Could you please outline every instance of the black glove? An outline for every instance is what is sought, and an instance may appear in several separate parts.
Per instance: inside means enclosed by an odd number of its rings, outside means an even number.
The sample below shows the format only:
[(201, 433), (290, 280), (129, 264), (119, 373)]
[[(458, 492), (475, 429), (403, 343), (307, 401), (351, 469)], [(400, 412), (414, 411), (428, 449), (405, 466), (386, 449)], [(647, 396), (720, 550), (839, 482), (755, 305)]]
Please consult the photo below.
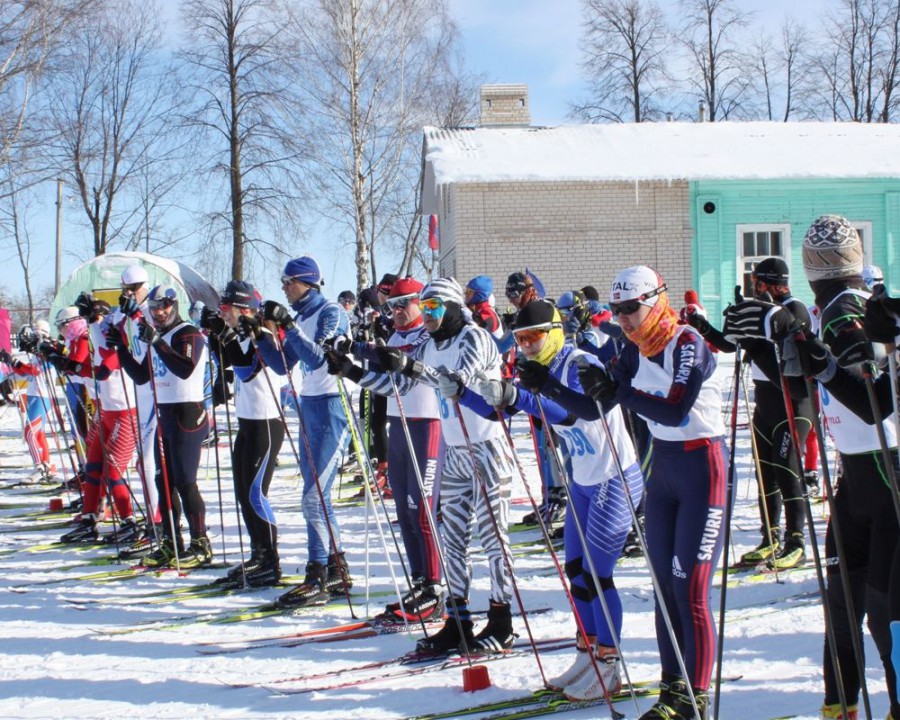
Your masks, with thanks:
[(328, 351), (332, 351), (340, 355), (345, 355), (351, 352), (354, 343), (349, 337), (341, 335), (328, 338), (323, 341), (323, 347)]
[(834, 359), (827, 345), (814, 335), (808, 334), (803, 339), (797, 341), (798, 347), (800, 351), (804, 370), (815, 376), (821, 375), (834, 363)]
[(138, 338), (149, 345), (153, 345), (161, 340), (161, 335), (151, 323), (144, 320), (140, 320)]
[(688, 324), (699, 332), (701, 336), (705, 336), (709, 333), (711, 326), (708, 319), (703, 313), (699, 312), (696, 305), (690, 304), (683, 309), (684, 315)]
[(204, 306), (201, 311), (199, 323), (200, 328), (208, 331), (211, 333), (217, 332), (214, 328), (218, 321), (225, 322), (222, 319), (214, 309)]
[(123, 293), (119, 298), (119, 306), (122, 312), (128, 317), (133, 319), (140, 312), (140, 308), (133, 295), (127, 295)]
[(599, 365), (585, 363), (578, 365), (577, 372), (580, 383), (585, 393), (599, 403), (614, 400), (618, 387), (618, 383), (607, 370)]
[(399, 348), (393, 347), (386, 347), (376, 347), (374, 351), (378, 361), (384, 371), (389, 372), (393, 372), (404, 373), (410, 363), (409, 359)]
[(274, 322), (286, 330), (290, 330), (295, 326), (295, 322), (289, 310), (284, 306), (274, 301), (265, 301), (263, 308), (263, 316), (265, 320)]
[(82, 317), (90, 319), (94, 311), (94, 298), (90, 293), (83, 291), (78, 296), (74, 302), (73, 305), (78, 308), (79, 314)]
[(725, 321), (722, 333), (727, 339), (733, 342), (739, 342), (744, 339), (750, 338), (774, 340), (780, 340), (800, 328), (800, 324), (796, 320), (788, 311), (774, 304), (755, 300), (746, 300), (740, 303), (727, 307), (724, 312)]
[(59, 372), (63, 372), (65, 366), (67, 361), (66, 357), (56, 352), (52, 352), (47, 355), (47, 361), (51, 363), (55, 368)]
[[(866, 336), (873, 342), (889, 344), (895, 344), (900, 330), (898, 326), (898, 315), (900, 315), (900, 299), (888, 297), (883, 291), (883, 286), (876, 286), (876, 293), (867, 300), (863, 325)], [(877, 292), (880, 288), (881, 292)]]
[[(255, 340), (259, 340), (263, 334), (262, 324), (258, 316), (252, 315), (241, 315), (238, 320), (238, 334), (243, 338), (251, 337)], [(225, 338), (220, 336), (221, 342), (229, 342)]]
[(527, 389), (537, 393), (541, 392), (547, 383), (550, 375), (549, 368), (534, 360), (527, 360), (524, 356), (520, 356), (516, 362), (520, 384)]
[(9, 352), (4, 349), (0, 349), (0, 362), (12, 365), (14, 359), (12, 357)]
[(863, 363), (870, 363), (874, 362), (874, 350), (871, 342), (867, 339), (861, 339), (856, 342), (850, 343), (841, 349), (839, 353), (835, 353), (837, 363), (840, 367), (849, 368), (856, 366)]
[(508, 312), (500, 315), (501, 324), (504, 330), (511, 330), (515, 321), (517, 314), (516, 312)]
[(330, 350), (326, 350), (325, 355), (327, 370), (329, 374), (347, 378), (354, 382), (358, 382), (363, 377), (364, 373), (361, 367), (355, 365), (351, 358), (345, 354)]
[(52, 354), (61, 354), (62, 350), (61, 346), (57, 343), (48, 340), (44, 340), (39, 343), (36, 351), (48, 357)]
[(105, 339), (107, 348), (118, 350), (120, 348), (124, 348), (126, 344), (124, 336), (118, 326), (110, 324), (105, 333)]

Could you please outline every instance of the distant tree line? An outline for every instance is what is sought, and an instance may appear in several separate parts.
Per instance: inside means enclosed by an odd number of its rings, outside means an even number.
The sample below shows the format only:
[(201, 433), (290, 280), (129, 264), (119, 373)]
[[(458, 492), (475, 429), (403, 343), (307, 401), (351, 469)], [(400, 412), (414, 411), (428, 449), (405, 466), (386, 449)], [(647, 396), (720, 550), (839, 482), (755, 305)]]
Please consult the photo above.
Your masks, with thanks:
[(900, 2), (896, 0), (833, 0), (823, 3), (823, 14), (812, 24), (803, 24), (789, 16), (790, 3), (786, 3), (782, 25), (760, 25), (738, 0), (680, 0), (670, 18), (654, 0), (583, 0), (582, 69), (589, 87), (584, 97), (572, 102), (572, 118), (590, 122), (635, 122), (698, 118), (698, 104), (703, 103), (707, 121), (730, 120), (896, 122), (900, 100)]

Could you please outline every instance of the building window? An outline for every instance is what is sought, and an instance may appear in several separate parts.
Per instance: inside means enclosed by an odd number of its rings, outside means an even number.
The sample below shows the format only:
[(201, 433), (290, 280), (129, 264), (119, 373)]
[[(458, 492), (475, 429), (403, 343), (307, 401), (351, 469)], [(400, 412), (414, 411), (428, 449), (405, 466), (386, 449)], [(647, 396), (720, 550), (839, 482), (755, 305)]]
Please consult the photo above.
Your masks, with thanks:
[(872, 221), (858, 221), (850, 219), (849, 223), (857, 230), (863, 249), (865, 264), (872, 264)]
[(769, 257), (780, 257), (790, 264), (790, 226), (786, 224), (769, 224), (751, 225), (737, 225), (737, 241), (738, 261), (737, 266), (742, 274), (740, 283), (745, 297), (752, 297), (753, 290), (750, 277), (755, 264)]

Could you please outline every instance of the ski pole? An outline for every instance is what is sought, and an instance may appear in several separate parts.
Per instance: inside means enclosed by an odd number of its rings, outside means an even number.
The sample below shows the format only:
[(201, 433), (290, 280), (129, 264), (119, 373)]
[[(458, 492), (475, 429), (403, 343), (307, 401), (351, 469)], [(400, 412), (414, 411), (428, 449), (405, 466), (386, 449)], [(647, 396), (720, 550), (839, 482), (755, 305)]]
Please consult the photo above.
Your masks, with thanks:
[[(213, 423), (214, 454), (215, 458), (217, 485), (217, 495), (219, 503), (219, 510), (222, 546), (223, 563), (227, 564), (227, 554), (225, 538), (224, 511), (220, 457), (218, 442), (218, 431), (214, 421), (215, 407), (213, 395), (213, 384), (215, 380), (215, 370), (212, 355), (212, 343), (207, 335), (207, 369), (210, 379), (210, 396), (211, 418)], [(241, 524), (239, 519), (238, 526), (239, 544), (242, 566), (244, 561), (244, 554), (240, 528)], [(224, 369), (220, 374), (222, 378), (223, 388), (223, 396), (227, 408), (227, 395), (225, 391)], [(222, 348), (221, 341), (218, 345), (220, 364), (221, 369)], [(231, 449), (231, 438), (229, 429), (229, 446)], [(234, 465), (232, 451), (232, 467)]]
[[(871, 718), (864, 674), (859, 633), (856, 624), (843, 545), (825, 452), (824, 435), (821, 424), (819, 395), (812, 381), (809, 367), (802, 368), (808, 395), (813, 401), (816, 424), (814, 430), (817, 434), (823, 473), (823, 482), (831, 514), (831, 525), (839, 558), (839, 567), (845, 600), (848, 609), (849, 623), (858, 667), (865, 708)], [(839, 700), (844, 716), (848, 716), (847, 701), (842, 680), (836, 636), (832, 619), (821, 558), (815, 531), (814, 519), (807, 489), (804, 485), (802, 493), (810, 542), (813, 553), (818, 585), (822, 599), (828, 645), (838, 688)], [(803, 461), (787, 377), (784, 374), (782, 353), (778, 343), (773, 342), (791, 438), (798, 466), (802, 469)]]
[[(367, 468), (364, 472), (364, 491), (367, 501), (367, 517), (369, 505), (375, 517), (377, 531), (381, 541), (392, 582), (398, 597), (398, 602), (402, 603), (402, 597), (392, 561), (389, 554), (386, 541), (380, 519), (377, 512), (375, 499), (370, 486), (370, 478), (375, 480), (368, 449), (361, 444), (359, 428), (352, 410), (352, 406), (342, 378), (338, 377), (336, 379), (344, 413), (348, 420), (351, 441), (359, 457), (365, 458), (365, 462), (360, 466)], [(372, 484), (375, 488), (385, 517), (407, 586), (411, 590), (412, 584), (409, 572), (403, 557), (397, 537), (392, 524), (383, 493), (376, 480)], [(423, 631), (428, 636), (424, 621), (420, 616), (419, 620)], [(404, 613), (403, 621), (408, 632), (408, 621)], [(366, 526), (368, 531), (368, 516)]]
[[(619, 656), (635, 707), (639, 711), (626, 662), (621, 647), (620, 639), (614, 625), (608, 604), (605, 598), (599, 576), (590, 549), (585, 530), (574, 508), (570, 508), (574, 527), (583, 551), (583, 556), (588, 566), (589, 572), (606, 622), (616, 650)], [(561, 464), (542, 402), (539, 396), (535, 393), (534, 397), (541, 417), (541, 421), (545, 431), (549, 450), (557, 465), (558, 473), (571, 499), (572, 495), (570, 491), (570, 480)], [(599, 679), (608, 703), (612, 703), (609, 691), (604, 682), (593, 654), (589, 648), (593, 668)], [(624, 489), (626, 494), (630, 496), (630, 490), (627, 485), (627, 478), (623, 477)], [(612, 439), (610, 435), (606, 441), (611, 445)]]
[[(722, 581), (721, 585), (717, 650), (717, 667), (715, 681), (715, 694), (713, 716), (714, 720), (718, 720), (719, 713), (725, 627), (726, 598), (728, 583), (728, 571), (729, 565), (728, 550), (731, 538), (732, 503), (733, 503), (736, 457), (737, 414), (741, 379), (741, 367), (740, 344), (738, 341), (735, 350), (735, 368), (732, 392), (731, 415), (731, 451), (726, 486), (726, 502), (724, 523), (725, 527), (722, 561)], [(765, 500), (763, 496), (762, 500), (765, 508)], [(751, 420), (751, 434), (753, 429)]]

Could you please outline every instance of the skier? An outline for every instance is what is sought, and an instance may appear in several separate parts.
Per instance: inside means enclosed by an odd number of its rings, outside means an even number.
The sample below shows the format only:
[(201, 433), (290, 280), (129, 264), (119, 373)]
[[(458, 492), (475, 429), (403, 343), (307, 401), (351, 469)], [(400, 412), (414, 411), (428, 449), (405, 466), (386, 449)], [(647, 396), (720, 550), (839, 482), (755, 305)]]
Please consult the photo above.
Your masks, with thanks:
[(340, 531), (331, 503), (331, 490), (341, 458), (349, 441), (348, 422), (335, 379), (328, 374), (322, 345), (326, 340), (349, 332), (349, 319), (338, 304), (327, 300), (320, 291), (324, 282), (318, 263), (311, 256), (302, 256), (288, 261), (282, 275), (282, 287), (294, 315), (285, 307), (273, 301), (266, 301), (263, 314), (271, 333), (257, 335), (258, 347), (265, 363), (276, 374), (285, 375), (299, 364), (306, 372), (299, 395), (299, 411), (301, 420), (300, 469), (303, 478), (302, 511), (306, 521), (308, 558), (305, 580), (279, 597), (275, 604), (285, 608), (327, 603), (332, 591), (348, 591), (352, 584), (342, 546)]
[[(122, 367), (138, 385), (150, 384), (157, 404), (159, 443), (152, 443), (156, 451), (156, 479), (161, 514), (166, 521), (161, 524), (164, 537), (157, 550), (143, 560), (150, 566), (175, 566), (186, 568), (210, 565), (213, 555), (206, 527), (206, 506), (198, 486), (197, 475), (203, 443), (209, 433), (209, 423), (204, 401), (204, 377), (207, 355), (205, 339), (199, 329), (180, 317), (177, 290), (170, 285), (156, 285), (146, 296), (151, 320), (143, 316), (138, 323), (138, 337), (147, 346), (143, 358), (138, 360), (128, 349), (119, 325), (110, 325), (107, 334), (107, 345), (115, 348)], [(190, 535), (190, 546), (185, 550), (177, 518), (183, 509)]]
[[(432, 495), (435, 481), (440, 440), (440, 410), (437, 396), (433, 389), (423, 384), (414, 384), (403, 397), (403, 415), (415, 455), (411, 453), (404, 429), (399, 404), (393, 395), (392, 380), (399, 385), (403, 382), (403, 376), (382, 374), (370, 388), (373, 392), (387, 396), (387, 410), (390, 427), (388, 442), (388, 475), (408, 562), (412, 586), (399, 603), (388, 604), (386, 614), (413, 620), (440, 617), (443, 611), (443, 596), (440, 586), (441, 574), (437, 547), (428, 515), (433, 512)], [(422, 283), (408, 277), (396, 280), (386, 303), (392, 315), (394, 331), (386, 344), (409, 354), (429, 340), (419, 305)], [(340, 354), (328, 353), (329, 372), (338, 373), (357, 383), (365, 376), (365, 370), (345, 357), (336, 363)], [(378, 365), (374, 344), (353, 343), (352, 355)], [(423, 499), (415, 469), (412, 463), (416, 463), (426, 494)]]
[[(640, 720), (695, 718), (691, 693), (703, 718), (709, 705), (708, 690), (714, 663), (716, 635), (709, 600), (712, 578), (723, 544), (725, 504), (725, 466), (721, 390), (714, 376), (717, 361), (703, 340), (691, 327), (679, 323), (676, 311), (670, 306), (664, 282), (657, 272), (646, 266), (633, 266), (618, 273), (610, 292), (610, 308), (628, 340), (617, 363), (609, 371), (593, 364), (582, 369), (578, 378), (589, 395), (608, 409), (616, 403), (646, 418), (654, 443), (645, 503), (646, 535), (650, 563), (660, 585), (662, 596), (656, 598), (656, 628), (662, 666), (660, 699)], [(598, 418), (596, 408), (586, 408), (570, 390), (555, 387), (544, 391), (582, 419)], [(661, 602), (670, 611), (677, 645), (672, 640), (660, 609)], [(682, 677), (678, 655), (681, 653), (689, 677)]]
[[(853, 621), (861, 634), (863, 617), (868, 614), (868, 626), (884, 666), (893, 716), (900, 717), (895, 675), (891, 660), (890, 607), (889, 591), (892, 565), (899, 561), (898, 544), (900, 533), (890, 490), (885, 479), (878, 436), (868, 423), (872, 423), (871, 408), (864, 419), (831, 391), (827, 371), (823, 375), (825, 391), (821, 392), (822, 410), (841, 461), (842, 471), (835, 494), (836, 514), (840, 528), (856, 618), (850, 619), (844, 594), (831, 518), (826, 533), (826, 596), (836, 636), (843, 689), (851, 713), (855, 714), (860, 687), (850, 625)], [(813, 221), (803, 241), (803, 265), (820, 313), (819, 337), (841, 364), (859, 374), (860, 362), (868, 363), (876, 356), (863, 330), (866, 304), (870, 296), (862, 277), (863, 253), (858, 233), (844, 217), (826, 214)], [(765, 302), (749, 301), (726, 311), (725, 335), (782, 339), (796, 330), (791, 318)], [(836, 676), (827, 646), (824, 655), (825, 698), (822, 711), (825, 718), (840, 718), (842, 714)], [(889, 448), (896, 448), (897, 440), (893, 424), (885, 421), (882, 426)], [(850, 403), (859, 411), (859, 402)]]
[(486, 275), (479, 275), (469, 281), (465, 289), (465, 300), (466, 306), (472, 314), (474, 322), (489, 332), (498, 344), (504, 333), (500, 319), (494, 306), (493, 283), (490, 277)]
[[(548, 682), (549, 688), (562, 692), (572, 701), (602, 698), (605, 693), (614, 694), (621, 689), (619, 646), (622, 627), (622, 604), (613, 579), (613, 571), (631, 525), (631, 517), (616, 463), (616, 455), (623, 466), (632, 503), (637, 504), (643, 492), (643, 478), (619, 407), (609, 411), (608, 422), (615, 447), (612, 451), (599, 419), (587, 421), (562, 411), (554, 418), (555, 403), (544, 398), (542, 405), (545, 415), (559, 437), (570, 480), (571, 509), (565, 520), (565, 570), (571, 582), (571, 591), (586, 638), (580, 632), (577, 637), (578, 654), (572, 666), (562, 674)], [(529, 304), (518, 313), (513, 331), (520, 352), (519, 387), (505, 381), (488, 380), (478, 384), (478, 394), (495, 407), (500, 407), (510, 414), (520, 410), (541, 418), (536, 398), (550, 379), (575, 392), (583, 392), (577, 374), (579, 363), (600, 363), (592, 356), (565, 341), (560, 313), (548, 301), (539, 300)], [(472, 408), (472, 393), (470, 389), (461, 396), (461, 403)], [(593, 653), (601, 673), (599, 679), (588, 652)], [(603, 609), (604, 602), (613, 624), (611, 628)], [(578, 530), (584, 532), (585, 546)]]
[(34, 463), (38, 470), (36, 481), (48, 483), (52, 482), (55, 466), (51, 463), (49, 446), (44, 428), (48, 422), (49, 402), (43, 376), (48, 363), (39, 352), (39, 346), (50, 339), (49, 323), (45, 320), (38, 320), (33, 327), (29, 325), (23, 325), (18, 332), (17, 343), (20, 350), (34, 355), (34, 361), (29, 363), (14, 359), (5, 352), (2, 360), (10, 365), (15, 375), (25, 378), (27, 385), (20, 395), (20, 409), (26, 419), (24, 425), (24, 440)]
[(87, 439), (82, 515), (79, 525), (60, 539), (64, 543), (94, 542), (99, 539), (99, 512), (105, 489), (114, 503), (119, 525), (110, 539), (118, 543), (132, 542), (139, 534), (141, 529), (135, 519), (126, 474), (137, 444), (133, 384), (124, 380), (116, 352), (106, 347), (105, 337), (110, 309), (109, 303), (95, 299), (87, 293), (81, 293), (75, 311), (81, 313), (80, 321), (89, 321), (88, 334), (91, 352), (89, 365), (97, 400), (97, 409)]
[[(803, 479), (797, 451), (793, 444), (775, 351), (772, 343), (764, 338), (745, 338), (741, 345), (751, 362), (751, 371), (754, 384), (755, 406), (752, 423), (761, 474), (762, 494), (758, 496), (761, 540), (759, 546), (741, 555), (740, 562), (746, 565), (754, 565), (765, 562), (779, 569), (793, 568), (805, 562)], [(755, 298), (769, 300), (788, 311), (798, 326), (809, 329), (810, 317), (805, 305), (791, 294), (789, 269), (783, 258), (771, 257), (758, 262), (750, 274)], [(803, 451), (814, 421), (813, 405), (802, 378), (789, 378), (788, 384), (797, 435)], [(688, 305), (686, 314), (688, 321), (708, 342), (721, 351), (734, 353), (734, 345), (709, 324), (708, 319)], [(785, 515), (784, 543), (782, 545), (780, 525), (782, 507)]]
[(880, 267), (870, 264), (863, 267), (861, 275), (869, 291), (873, 291), (875, 285), (884, 285), (884, 274)]
[[(160, 535), (162, 518), (160, 514), (156, 475), (157, 433), (157, 417), (154, 396), (150, 383), (140, 384), (135, 383), (135, 409), (139, 435), (138, 446), (140, 455), (137, 467), (141, 477), (141, 486), (147, 518), (147, 526), (142, 536), (136, 539), (129, 549), (122, 552), (123, 557), (138, 558), (151, 552), (153, 538)], [(150, 290), (148, 272), (140, 265), (134, 264), (125, 268), (121, 275), (121, 293), (119, 299), (119, 310), (112, 315), (112, 321), (126, 338), (128, 348), (135, 359), (142, 363), (147, 352), (147, 345), (138, 337), (140, 319), (151, 317), (146, 298)]]
[(235, 491), (250, 540), (251, 553), (247, 562), (229, 569), (227, 577), (234, 582), (246, 582), (251, 586), (275, 585), (280, 579), (281, 573), (277, 543), (278, 533), (276, 519), (267, 496), (277, 457), (284, 439), (285, 429), (279, 410), (279, 398), (274, 392), (277, 377), (265, 367), (248, 336), (247, 325), (252, 325), (260, 306), (258, 294), (252, 285), (243, 281), (230, 281), (220, 297), (219, 318), (210, 321), (210, 333), (220, 341), (225, 361), (233, 367), (236, 380), (235, 409), (238, 420), (238, 431), (234, 442), (233, 461)]
[[(407, 354), (397, 347), (376, 348), (381, 371), (371, 369), (358, 380), (361, 386), (370, 388), (383, 387), (385, 372), (395, 373), (400, 394), (406, 394), (418, 383), (440, 390), (441, 429), (446, 449), (441, 478), (440, 499), (444, 525), (443, 536), (449, 587), (448, 619), (438, 632), (417, 642), (418, 652), (439, 654), (456, 650), (467, 651), (501, 652), (511, 647), (516, 637), (512, 629), (511, 602), (511, 582), (505, 560), (508, 555), (508, 515), (509, 487), (512, 475), (512, 458), (502, 430), (494, 421), (484, 419), (466, 408), (458, 416), (456, 399), (460, 383), (466, 384), (479, 375), (500, 380), (500, 359), (495, 343), (489, 334), (470, 320), (464, 310), (463, 290), (454, 278), (437, 278), (424, 288), (419, 302), (429, 339)], [(469, 608), (469, 592), (471, 584), (470, 541), (473, 524), (488, 557), (491, 577), (491, 595), (487, 625), (475, 636)], [(337, 357), (331, 361), (340, 367), (347, 366), (344, 359)], [(471, 444), (471, 453), (461, 423), (466, 427)], [(497, 523), (497, 533), (492, 529), (491, 512)]]

